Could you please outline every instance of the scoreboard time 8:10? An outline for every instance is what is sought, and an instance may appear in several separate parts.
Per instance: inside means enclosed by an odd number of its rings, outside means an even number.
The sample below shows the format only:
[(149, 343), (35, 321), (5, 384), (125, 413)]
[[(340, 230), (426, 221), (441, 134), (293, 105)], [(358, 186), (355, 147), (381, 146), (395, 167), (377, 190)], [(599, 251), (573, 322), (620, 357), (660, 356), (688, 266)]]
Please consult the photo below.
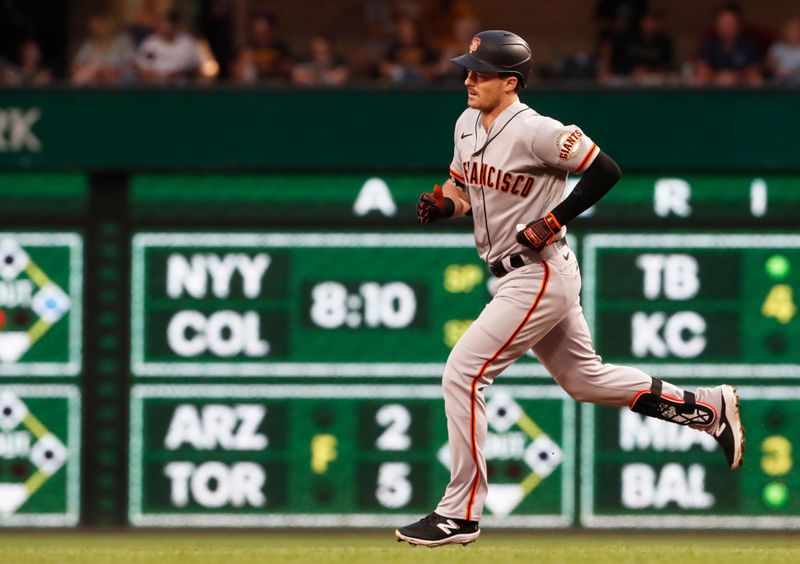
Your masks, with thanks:
[(418, 376), (439, 377), (443, 359), (489, 298), (491, 279), (477, 258), (470, 235), (347, 234), (140, 234), (133, 238), (132, 368), (135, 376), (320, 376), (331, 375), (379, 377), (407, 373)]

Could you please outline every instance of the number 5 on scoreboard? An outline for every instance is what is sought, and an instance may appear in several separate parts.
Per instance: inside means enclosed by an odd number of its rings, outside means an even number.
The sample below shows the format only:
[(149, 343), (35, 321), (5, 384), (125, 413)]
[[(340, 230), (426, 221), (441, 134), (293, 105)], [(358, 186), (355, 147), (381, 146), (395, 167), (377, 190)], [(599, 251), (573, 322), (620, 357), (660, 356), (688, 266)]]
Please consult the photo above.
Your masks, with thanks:
[[(413, 489), (411, 483), (408, 478), (411, 472), (411, 465), (405, 462), (384, 462), (378, 467), (377, 478), (376, 499), (381, 506), (394, 509), (406, 506), (411, 501)], [(412, 420), (412, 416), (407, 407), (396, 403), (382, 405), (375, 413), (375, 420), (377, 424), (385, 429), (378, 437), (375, 442), (376, 449), (383, 451), (407, 451), (411, 446), (411, 439), (408, 433)]]
[(411, 465), (405, 462), (387, 462), (379, 465), (377, 480), (376, 498), (380, 504), (384, 507), (395, 509), (406, 506), (412, 500), (412, 485), (408, 478), (411, 472)]

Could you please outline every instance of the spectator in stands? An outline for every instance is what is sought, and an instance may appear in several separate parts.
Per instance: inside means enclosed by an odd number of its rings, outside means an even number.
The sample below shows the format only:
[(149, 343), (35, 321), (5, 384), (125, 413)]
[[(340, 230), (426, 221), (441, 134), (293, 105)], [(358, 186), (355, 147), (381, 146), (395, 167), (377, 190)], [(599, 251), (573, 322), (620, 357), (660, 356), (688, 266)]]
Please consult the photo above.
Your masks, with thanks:
[(262, 14), (255, 17), (250, 24), (248, 43), (241, 50), (234, 66), (233, 75), (238, 82), (247, 83), (261, 82), (284, 83), (289, 80), (293, 66), (288, 47), (280, 40), (275, 37), (276, 19), (270, 15)]
[(754, 86), (762, 84), (763, 80), (757, 47), (751, 39), (742, 33), (741, 13), (727, 5), (715, 17), (714, 34), (705, 41), (700, 50), (700, 54), (695, 66), (695, 81), (701, 85), (711, 84), (722, 86), (749, 85)]
[(0, 57), (0, 86), (8, 86), (15, 85), (15, 81), (17, 78), (16, 66), (5, 58)]
[(201, 60), (198, 42), (188, 33), (180, 31), (178, 26), (179, 20), (178, 14), (173, 12), (159, 20), (156, 33), (152, 34), (143, 41), (136, 54), (135, 62), (141, 77), (145, 82), (154, 83), (180, 82), (196, 77), (200, 68)]
[[(763, 26), (755, 22), (748, 19), (742, 6), (738, 1), (729, 1), (722, 5), (719, 11), (730, 11), (737, 15), (741, 26), (741, 35), (748, 38), (755, 45), (759, 60), (764, 60), (768, 50), (776, 38), (776, 34), (771, 28)], [(708, 27), (702, 37), (698, 47), (700, 48), (710, 39), (716, 36), (716, 19)]]
[(603, 47), (600, 53), (598, 79), (605, 83), (633, 83), (643, 85), (659, 85), (668, 80), (669, 74), (673, 69), (673, 46), (670, 37), (665, 33), (661, 11), (651, 9), (641, 19), (638, 27), (635, 31), (621, 34)]
[(800, 85), (800, 17), (793, 17), (786, 21), (783, 28), (782, 38), (771, 47), (768, 54), (768, 67), (772, 74), (773, 81), (779, 84), (785, 84)]
[(437, 54), (421, 37), (418, 26), (415, 20), (406, 16), (401, 16), (396, 20), (394, 36), (384, 57), (380, 64), (381, 75), (392, 83), (399, 85), (418, 85), (427, 82), (436, 73)]
[(53, 81), (53, 72), (44, 65), (40, 44), (35, 39), (29, 38), (21, 41), (17, 48), (18, 58), (16, 62), (0, 60), (0, 84), (10, 86), (43, 86), (49, 84)]
[(90, 16), (87, 23), (89, 37), (81, 45), (72, 61), (71, 74), (71, 82), (76, 85), (106, 85), (130, 82), (133, 78), (133, 62), (135, 55), (135, 50), (132, 40), (127, 34), (115, 32), (113, 24), (109, 16), (102, 14)]
[(292, 83), (299, 86), (340, 86), (346, 82), (348, 77), (348, 69), (343, 59), (337, 56), (334, 51), (331, 38), (325, 35), (317, 35), (311, 38), (309, 45), (309, 53), (306, 58), (295, 65), (292, 71)]

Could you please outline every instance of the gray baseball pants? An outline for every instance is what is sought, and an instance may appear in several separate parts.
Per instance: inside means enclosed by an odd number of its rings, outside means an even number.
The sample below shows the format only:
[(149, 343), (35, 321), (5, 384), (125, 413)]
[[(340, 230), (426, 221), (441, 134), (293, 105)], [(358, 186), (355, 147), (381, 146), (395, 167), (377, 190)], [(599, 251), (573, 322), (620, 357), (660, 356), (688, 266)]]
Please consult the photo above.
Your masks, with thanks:
[[(579, 300), (581, 278), (576, 255), (566, 246), (558, 249), (551, 244), (541, 252), (542, 262), (526, 265), (510, 272), (499, 280), (495, 296), (452, 349), (443, 376), (443, 386), (451, 459), (451, 480), (435, 512), (445, 517), (470, 520), (480, 520), (488, 488), (483, 448), (487, 433), (486, 404), (483, 391), (507, 367), (531, 349), (560, 386), (575, 400), (613, 406), (630, 406), (637, 393), (651, 389), (652, 377), (635, 368), (605, 364), (595, 351)], [(696, 402), (711, 405), (717, 414), (721, 407), (721, 397), (717, 389), (697, 388)], [(682, 399), (684, 391), (664, 381), (663, 394)]]

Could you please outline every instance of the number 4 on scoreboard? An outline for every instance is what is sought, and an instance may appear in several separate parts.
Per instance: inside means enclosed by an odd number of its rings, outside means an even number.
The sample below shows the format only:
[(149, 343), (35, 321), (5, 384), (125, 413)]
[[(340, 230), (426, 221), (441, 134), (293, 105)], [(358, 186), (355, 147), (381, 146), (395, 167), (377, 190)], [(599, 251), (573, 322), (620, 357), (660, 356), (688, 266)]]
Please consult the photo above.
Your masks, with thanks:
[(787, 324), (792, 320), (796, 313), (797, 309), (793, 299), (793, 292), (791, 286), (783, 283), (773, 286), (762, 305), (761, 312), (764, 317), (772, 317), (782, 324)]

